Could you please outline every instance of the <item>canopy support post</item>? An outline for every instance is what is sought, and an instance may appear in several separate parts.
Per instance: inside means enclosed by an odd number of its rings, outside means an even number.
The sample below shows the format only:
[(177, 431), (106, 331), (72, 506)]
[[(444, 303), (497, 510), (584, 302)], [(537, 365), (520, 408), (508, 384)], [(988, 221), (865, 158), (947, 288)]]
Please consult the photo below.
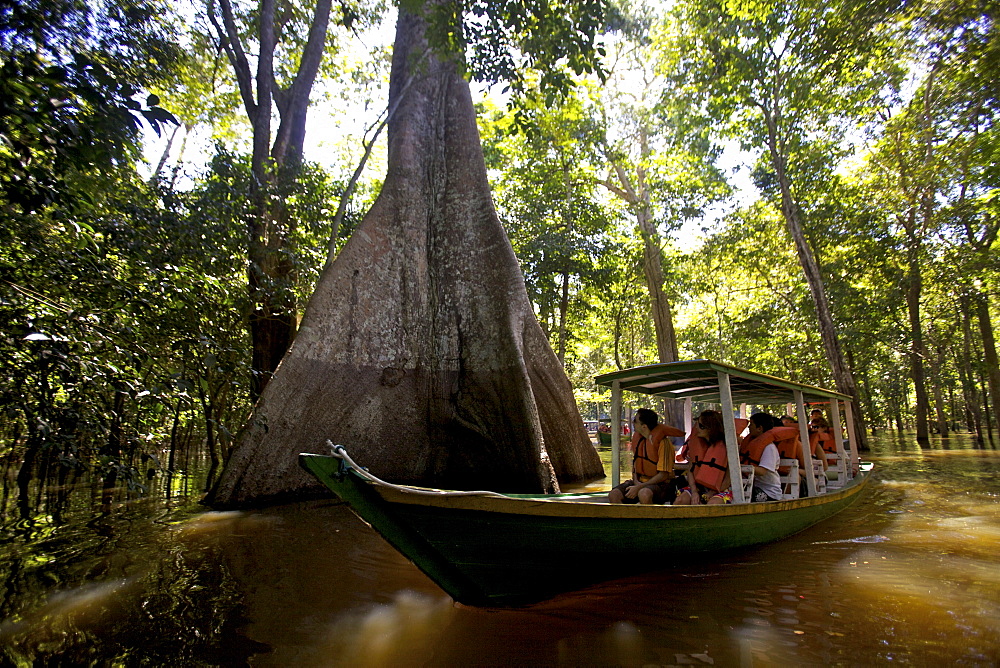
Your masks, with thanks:
[(692, 408), (693, 404), (692, 399), (689, 397), (684, 399), (684, 430), (686, 435), (690, 435), (692, 432), (693, 417), (692, 412)]
[(611, 436), (612, 458), (612, 488), (621, 483), (620, 458), (621, 434), (621, 421), (622, 399), (620, 380), (613, 380), (612, 385), (611, 408)]
[(838, 455), (846, 462), (846, 453), (843, 441), (843, 433), (840, 408), (838, 399), (835, 396), (830, 403), (832, 424), (834, 439)]
[(718, 376), (726, 447), (731, 486), (734, 503), (745, 503), (743, 488), (739, 450), (736, 438), (734, 416), (734, 408), (731, 390), (729, 374), (718, 370)]
[(853, 414), (853, 402), (850, 400), (845, 400), (845, 417), (849, 440), (851, 447), (851, 459), (852, 465), (848, 472), (848, 477), (852, 478), (855, 472), (860, 471), (860, 455), (858, 447), (859, 442), (856, 435)]
[(816, 481), (813, 471), (813, 464), (812, 451), (808, 429), (807, 415), (806, 414), (803, 394), (801, 390), (794, 390), (793, 394), (799, 428), (799, 434), (803, 450), (803, 456), (806, 468), (806, 484), (809, 497), (815, 497), (817, 494)]

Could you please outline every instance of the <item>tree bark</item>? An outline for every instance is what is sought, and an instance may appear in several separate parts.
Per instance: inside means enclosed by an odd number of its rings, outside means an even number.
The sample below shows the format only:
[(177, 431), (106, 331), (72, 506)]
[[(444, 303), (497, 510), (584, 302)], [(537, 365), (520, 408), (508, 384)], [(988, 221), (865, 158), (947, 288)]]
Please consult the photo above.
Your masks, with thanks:
[(990, 401), (993, 416), (1000, 416), (1000, 363), (998, 357), (994, 331), (990, 316), (988, 298), (984, 295), (980, 295), (976, 300), (978, 321), (984, 353), (984, 363), (988, 385)]
[(493, 208), (469, 87), (455, 64), (430, 53), (424, 36), (425, 22), (402, 6), (399, 10), (388, 105), (399, 105), (388, 127), (388, 172), (378, 199), (331, 266), (325, 270), (304, 315), (297, 338), (262, 395), (240, 444), (229, 460), (209, 501), (225, 506), (249, 504), (317, 489), (317, 484), (296, 465), (298, 451), (323, 451), (326, 439), (342, 444), (376, 475), (397, 481), (461, 489), (484, 488), (507, 491), (536, 491), (557, 489), (557, 481), (578, 481), (602, 476), (603, 468), (576, 407), (570, 383), (535, 318), (514, 253)]
[(910, 356), (911, 377), (914, 387), (916, 403), (915, 407), (916, 435), (918, 441), (927, 441), (929, 437), (929, 426), (928, 422), (929, 406), (923, 363), (926, 358), (926, 350), (924, 345), (920, 312), (920, 301), (922, 289), (922, 281), (916, 247), (917, 241), (911, 238), (908, 250), (908, 280), (906, 298), (910, 329), (911, 345)]
[[(663, 256), (661, 251), (660, 236), (653, 218), (651, 196), (643, 167), (637, 167), (634, 181), (620, 163), (611, 161), (618, 183), (613, 183), (609, 177), (602, 184), (631, 206), (635, 214), (638, 231), (643, 242), (643, 271), (649, 296), (650, 313), (653, 321), (659, 361), (665, 363), (678, 361), (679, 353), (673, 322), (670, 301), (664, 290)], [(683, 410), (681, 401), (664, 400), (664, 421), (674, 427), (683, 423)], [(640, 154), (643, 160), (649, 158), (648, 135), (645, 127), (639, 129)]]
[(936, 347), (936, 355), (932, 362), (931, 374), (933, 378), (932, 389), (938, 433), (942, 437), (948, 437), (950, 428), (948, 418), (948, 413), (942, 389), (944, 382), (942, 371), (944, 365), (945, 357), (944, 348), (943, 344), (938, 343)]

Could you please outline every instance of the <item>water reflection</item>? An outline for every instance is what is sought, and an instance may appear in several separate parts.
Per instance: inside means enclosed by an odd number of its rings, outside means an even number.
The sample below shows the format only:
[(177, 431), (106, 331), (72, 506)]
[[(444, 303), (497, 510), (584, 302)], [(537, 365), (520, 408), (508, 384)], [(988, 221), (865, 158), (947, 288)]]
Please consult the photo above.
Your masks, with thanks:
[(855, 664), (901, 662), (988, 665), (1000, 664), (1000, 482), (995, 475), (1000, 455), (954, 436), (945, 448), (889, 439), (876, 443), (879, 472), (866, 499), (836, 518), (780, 543), (722, 558), (693, 561), (681, 567), (631, 576), (628, 559), (606, 565), (608, 574), (623, 577), (525, 608), (509, 610), (460, 607), (341, 504), (316, 501), (251, 512), (207, 513), (195, 507), (169, 509), (152, 502), (131, 504), (108, 516), (59, 524), (40, 518), (3, 527), (0, 568), (5, 594), (0, 605), (0, 663), (144, 663), (178, 665), (387, 666), (520, 665), (577, 666)]

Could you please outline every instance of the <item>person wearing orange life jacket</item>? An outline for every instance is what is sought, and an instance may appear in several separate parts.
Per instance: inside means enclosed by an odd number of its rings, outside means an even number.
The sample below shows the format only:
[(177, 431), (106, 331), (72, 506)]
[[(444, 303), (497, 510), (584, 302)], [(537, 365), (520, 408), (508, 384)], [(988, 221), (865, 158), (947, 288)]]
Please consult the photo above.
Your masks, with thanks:
[[(831, 454), (836, 454), (837, 450), (833, 436), (830, 432), (830, 427), (825, 419), (821, 416), (811, 420), (809, 427), (810, 435), (810, 445), (815, 452), (817, 444), (825, 452)], [(826, 458), (822, 457), (824, 463)]]
[(774, 431), (778, 429), (789, 429), (782, 427), (778, 419), (766, 413), (758, 413), (750, 416), (749, 434), (740, 444), (741, 464), (754, 466), (754, 483), (750, 500), (755, 502), (780, 500), (782, 494), (778, 466), (780, 455), (776, 445)]
[(634, 419), (634, 436), (630, 448), (633, 453), (633, 474), (631, 479), (620, 484), (610, 491), (608, 499), (610, 503), (639, 503), (643, 504), (666, 503), (672, 491), (674, 451), (670, 436), (683, 436), (683, 431), (664, 424), (660, 424), (657, 414), (649, 409), (641, 408), (636, 413)]
[[(722, 414), (717, 411), (708, 410), (699, 415), (691, 435), (686, 442), (686, 454), (691, 466), (687, 473), (688, 485), (679, 491), (674, 505), (724, 504), (732, 502), (733, 497), (729, 482), (728, 465), (728, 458), (726, 449)], [(737, 434), (745, 427), (737, 422)]]
[[(806, 475), (806, 464), (798, 428), (793, 426), (782, 426), (785, 421), (783, 417), (780, 421), (773, 419), (774, 426), (755, 437), (747, 436), (741, 444), (741, 453), (753, 451), (757, 451), (769, 442), (775, 443), (780, 458), (789, 459), (794, 459), (798, 461), (798, 472), (800, 480), (799, 491), (800, 497), (807, 495), (807, 489), (804, 483)], [(781, 475), (788, 475), (790, 467), (786, 466), (779, 466), (777, 473)], [(748, 461), (748, 455), (742, 455), (743, 464), (751, 464), (755, 462)], [(759, 461), (759, 457), (754, 458)]]

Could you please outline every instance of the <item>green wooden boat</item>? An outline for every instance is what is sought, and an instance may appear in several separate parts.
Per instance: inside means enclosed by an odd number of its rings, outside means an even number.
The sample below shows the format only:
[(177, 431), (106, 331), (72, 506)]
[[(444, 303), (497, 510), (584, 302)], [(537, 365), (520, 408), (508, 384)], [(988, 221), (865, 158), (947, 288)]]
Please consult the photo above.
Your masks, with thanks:
[[(810, 484), (810, 497), (781, 501), (705, 506), (648, 506), (607, 504), (607, 491), (575, 494), (503, 494), (487, 491), (449, 491), (397, 485), (382, 481), (354, 462), (343, 446), (332, 446), (332, 455), (302, 454), (299, 462), (458, 602), (479, 606), (517, 606), (614, 577), (621, 562), (669, 565), (699, 554), (716, 553), (777, 541), (833, 516), (857, 499), (870, 476), (870, 466), (851, 466), (838, 486), (818, 491)], [(802, 399), (843, 399), (843, 395), (767, 377), (712, 362), (699, 361), (670, 369), (658, 365), (597, 377), (613, 387), (613, 404), (624, 380), (657, 373), (649, 388), (633, 383), (638, 392), (661, 395), (665, 373), (677, 381), (680, 370), (689, 374), (684, 384), (700, 396), (712, 396), (731, 406), (735, 375), (799, 394), (800, 411), (804, 411)], [(721, 381), (713, 393), (706, 391), (705, 372)], [(701, 368), (702, 378), (691, 377), (694, 367)], [(670, 391), (678, 391), (681, 385), (673, 384)]]

